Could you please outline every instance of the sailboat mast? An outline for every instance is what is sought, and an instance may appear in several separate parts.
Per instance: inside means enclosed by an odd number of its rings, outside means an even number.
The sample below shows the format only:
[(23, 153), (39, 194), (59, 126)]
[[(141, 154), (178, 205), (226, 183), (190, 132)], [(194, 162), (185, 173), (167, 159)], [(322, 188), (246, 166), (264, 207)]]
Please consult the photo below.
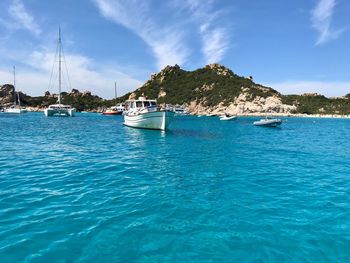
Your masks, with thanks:
[(115, 84), (115, 100), (117, 97), (117, 92), (116, 81)]
[(61, 50), (62, 46), (61, 41), (61, 30), (59, 26), (59, 37), (58, 41), (59, 49), (59, 90), (58, 99), (58, 103), (61, 104)]
[(15, 74), (15, 66), (13, 66), (13, 72), (14, 78), (13, 82), (14, 88), (13, 90), (14, 94), (14, 104), (16, 107), (16, 93), (15, 89), (16, 91), (15, 85), (16, 87)]

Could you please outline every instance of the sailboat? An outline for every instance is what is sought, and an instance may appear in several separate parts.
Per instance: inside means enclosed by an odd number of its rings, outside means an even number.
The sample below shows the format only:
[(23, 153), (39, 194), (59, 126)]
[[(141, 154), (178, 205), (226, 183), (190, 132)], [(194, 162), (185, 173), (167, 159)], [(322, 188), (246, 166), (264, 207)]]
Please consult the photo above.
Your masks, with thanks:
[(49, 117), (50, 116), (71, 116), (71, 117), (75, 116), (76, 111), (77, 110), (69, 105), (65, 105), (61, 103), (61, 90), (62, 74), (61, 70), (62, 58), (61, 59), (62, 53), (62, 48), (61, 33), (61, 29), (59, 28), (58, 44), (59, 60), (59, 87), (58, 100), (58, 104), (49, 105), (49, 107), (44, 110), (45, 116)]
[(14, 91), (13, 89), (14, 98), (14, 103), (11, 107), (3, 109), (5, 113), (17, 114), (26, 113), (27, 111), (27, 109), (23, 107), (24, 108), (21, 108), (20, 101), (20, 95), (18, 91), (17, 92), (18, 104), (17, 106), (16, 94), (16, 90), (15, 85), (16, 87), (16, 82), (15, 65), (13, 68), (14, 80), (14, 85), (13, 83)]
[[(123, 114), (125, 110), (125, 106), (124, 105), (120, 103), (120, 104), (111, 107), (102, 112), (102, 115), (121, 115)], [(117, 94), (116, 81), (115, 84), (115, 99), (117, 99)]]

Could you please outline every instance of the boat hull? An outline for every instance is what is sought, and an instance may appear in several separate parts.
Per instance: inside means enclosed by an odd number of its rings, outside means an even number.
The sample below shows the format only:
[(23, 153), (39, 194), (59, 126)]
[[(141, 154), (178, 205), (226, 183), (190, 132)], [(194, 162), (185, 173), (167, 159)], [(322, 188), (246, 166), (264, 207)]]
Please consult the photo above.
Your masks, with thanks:
[(46, 117), (56, 116), (69, 117), (74, 117), (76, 112), (77, 111), (73, 108), (74, 109), (48, 109), (50, 108), (44, 110), (44, 112)]
[(220, 117), (220, 120), (223, 121), (227, 121), (236, 120), (237, 118), (237, 116), (233, 116), (229, 117), (223, 116), (225, 117)]
[(123, 112), (121, 111), (113, 111), (109, 112), (102, 112), (102, 115), (122, 115)]
[(174, 116), (174, 112), (168, 111), (153, 111), (155, 112), (141, 113), (143, 114), (133, 115), (127, 115), (129, 114), (124, 115), (124, 125), (131, 127), (138, 128), (146, 129), (165, 130), (168, 128)]
[(27, 111), (26, 109), (14, 108), (7, 108), (9, 109), (5, 109), (4, 112), (4, 113), (15, 114), (19, 114), (26, 113)]
[(282, 124), (282, 120), (280, 119), (269, 119), (267, 120), (263, 120), (257, 121), (253, 123), (255, 126), (272, 127), (277, 127), (281, 125)]

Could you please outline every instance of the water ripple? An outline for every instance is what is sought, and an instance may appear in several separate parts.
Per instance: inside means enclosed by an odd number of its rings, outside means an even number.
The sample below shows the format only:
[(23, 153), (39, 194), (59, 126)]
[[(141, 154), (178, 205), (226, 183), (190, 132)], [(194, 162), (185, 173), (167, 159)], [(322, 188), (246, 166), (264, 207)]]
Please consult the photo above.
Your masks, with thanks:
[(289, 119), (281, 129), (262, 129), (252, 126), (253, 118), (241, 118), (231, 123), (223, 123), (215, 118), (176, 118), (169, 132), (145, 131), (123, 127), (121, 117), (108, 118), (95, 114), (81, 114), (74, 118), (45, 118), (40, 114), (31, 113), (21, 116), (0, 116), (1, 149), (0, 156), (0, 262), (219, 262), (350, 262), (350, 167), (347, 161), (350, 151), (350, 137), (347, 120), (329, 120)]

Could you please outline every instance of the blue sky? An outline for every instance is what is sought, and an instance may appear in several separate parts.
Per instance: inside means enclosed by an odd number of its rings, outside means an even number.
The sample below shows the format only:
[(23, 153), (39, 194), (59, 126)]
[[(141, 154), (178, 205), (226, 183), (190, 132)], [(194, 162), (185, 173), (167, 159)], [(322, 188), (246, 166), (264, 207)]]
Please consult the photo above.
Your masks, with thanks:
[[(350, 50), (350, 35), (349, 26), (350, 2), (346, 0), (273, 0), (257, 1), (235, 0), (175, 0), (171, 1), (71, 0), (44, 1), (40, 0), (1, 0), (0, 6), (0, 84), (12, 83), (12, 67), (16, 64), (17, 88), (31, 95), (41, 95), (46, 89), (55, 92), (55, 87), (49, 85), (56, 47), (58, 25), (62, 27), (62, 37), (71, 86), (66, 85), (65, 89), (76, 88), (82, 91), (87, 90), (105, 98), (113, 97), (115, 80), (120, 95), (133, 90), (150, 78), (150, 74), (157, 72), (166, 65), (178, 64), (186, 70), (193, 70), (215, 62), (225, 65), (239, 75), (245, 76), (252, 75), (256, 82), (272, 87), (285, 94), (300, 94), (306, 92), (318, 92), (328, 96), (339, 96), (350, 93), (350, 76), (349, 72)], [(64, 84), (69, 82), (66, 78)]]

